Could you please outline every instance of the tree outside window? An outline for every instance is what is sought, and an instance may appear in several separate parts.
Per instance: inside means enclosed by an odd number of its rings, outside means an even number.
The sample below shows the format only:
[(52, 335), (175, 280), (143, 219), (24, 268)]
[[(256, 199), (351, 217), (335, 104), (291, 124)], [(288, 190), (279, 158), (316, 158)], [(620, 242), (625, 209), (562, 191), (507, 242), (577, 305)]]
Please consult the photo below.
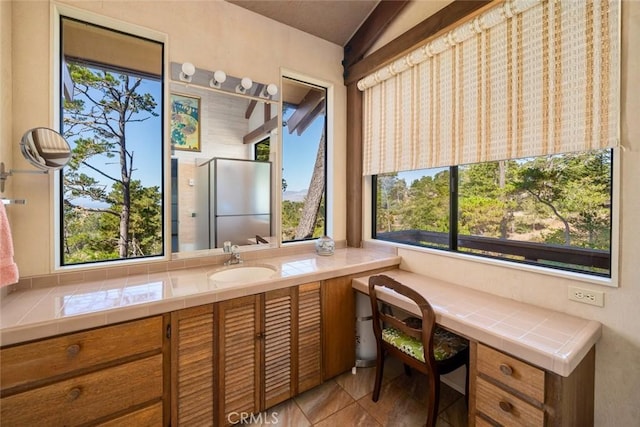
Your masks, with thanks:
[(73, 98), (64, 100), (62, 108), (63, 133), (72, 147), (72, 159), (62, 172), (61, 203), (62, 232), (61, 241), (61, 261), (63, 265), (163, 255), (162, 134), (162, 79), (76, 58), (64, 58), (73, 84)]

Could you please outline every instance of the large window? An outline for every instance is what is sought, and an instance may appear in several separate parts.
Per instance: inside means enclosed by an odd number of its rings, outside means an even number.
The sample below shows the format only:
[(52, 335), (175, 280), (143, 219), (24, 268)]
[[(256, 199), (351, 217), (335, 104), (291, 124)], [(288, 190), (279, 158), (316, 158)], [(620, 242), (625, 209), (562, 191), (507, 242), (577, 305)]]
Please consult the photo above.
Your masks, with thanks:
[(374, 176), (375, 210), (374, 238), (412, 245), (429, 247), (521, 262), (609, 277), (611, 270), (611, 222), (612, 150), (593, 151), (515, 160), (491, 162), (452, 167), (402, 172)]
[(60, 264), (65, 265), (163, 255), (163, 89), (163, 44), (66, 18), (61, 18), (61, 67), (63, 100), (61, 106), (62, 131), (72, 147), (72, 160), (61, 172), (60, 207)]
[(326, 117), (327, 89), (288, 78), (283, 78), (283, 120), (284, 124), (282, 158), (282, 189), (283, 193), (282, 212), (282, 241), (286, 242), (317, 238), (326, 234)]

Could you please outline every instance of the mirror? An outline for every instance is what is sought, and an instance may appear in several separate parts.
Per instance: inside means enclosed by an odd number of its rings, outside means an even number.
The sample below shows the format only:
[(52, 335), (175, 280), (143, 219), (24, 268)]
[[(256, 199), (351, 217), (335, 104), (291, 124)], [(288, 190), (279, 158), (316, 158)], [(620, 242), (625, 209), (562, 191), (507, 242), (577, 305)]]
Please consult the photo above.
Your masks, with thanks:
[(24, 134), (20, 142), (20, 146), (23, 156), (34, 166), (43, 170), (58, 170), (65, 166), (69, 161), (71, 157), (71, 152), (69, 144), (63, 136), (50, 128), (38, 127), (29, 130)]
[[(225, 241), (240, 245), (253, 245), (257, 248), (270, 247), (275, 228), (273, 220), (273, 168), (269, 160), (269, 141), (272, 131), (277, 127), (277, 106), (256, 97), (248, 97), (172, 82), (170, 86), (171, 91), (172, 139), (171, 174), (171, 205), (172, 252), (188, 256), (196, 252), (222, 249)], [(185, 113), (190, 117), (185, 120)]]

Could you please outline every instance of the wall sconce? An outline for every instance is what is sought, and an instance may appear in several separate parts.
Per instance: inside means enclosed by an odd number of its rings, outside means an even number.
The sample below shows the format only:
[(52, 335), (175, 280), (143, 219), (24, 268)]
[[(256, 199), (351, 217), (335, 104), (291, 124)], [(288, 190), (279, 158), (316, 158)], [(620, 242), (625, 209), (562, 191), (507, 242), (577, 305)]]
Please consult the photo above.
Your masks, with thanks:
[(278, 89), (277, 85), (271, 83), (266, 86), (265, 86), (263, 90), (260, 94), (260, 97), (269, 99), (276, 95), (278, 93)]
[(236, 87), (236, 93), (245, 94), (247, 90), (249, 90), (253, 85), (253, 83), (251, 79), (247, 77), (243, 77), (240, 82)]
[(186, 62), (182, 64), (181, 71), (179, 76), (180, 80), (188, 83), (192, 81), (192, 77), (195, 73), (195, 67), (192, 63)]
[(213, 77), (209, 82), (210, 87), (219, 89), (220, 87), (221, 89), (221, 84), (225, 82), (227, 78), (227, 76), (225, 72), (221, 70), (218, 70), (214, 72)]

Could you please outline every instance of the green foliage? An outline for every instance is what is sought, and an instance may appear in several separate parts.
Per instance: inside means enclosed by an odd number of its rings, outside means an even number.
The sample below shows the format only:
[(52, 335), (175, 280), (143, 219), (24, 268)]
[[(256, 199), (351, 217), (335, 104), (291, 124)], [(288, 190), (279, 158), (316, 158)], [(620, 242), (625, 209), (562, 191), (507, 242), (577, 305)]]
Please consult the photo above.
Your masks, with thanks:
[[(282, 205), (282, 241), (290, 241), (295, 239), (296, 229), (299, 223), (304, 204), (304, 202), (298, 202), (286, 200), (283, 200)], [(325, 201), (323, 196), (317, 215), (313, 233), (310, 238), (315, 238), (320, 237), (324, 234), (325, 226)]]
[[(611, 150), (592, 151), (512, 161), (491, 162), (458, 167), (458, 234), (568, 245), (596, 249), (610, 249), (610, 228)], [(448, 232), (449, 212), (449, 170), (413, 180), (408, 189), (405, 181), (396, 174), (379, 175), (377, 186), (376, 228), (378, 232), (413, 230)]]
[[(93, 211), (65, 203), (65, 227), (64, 252), (67, 263), (75, 263), (108, 260), (114, 260), (119, 258), (118, 244), (119, 217), (114, 210)], [(150, 253), (158, 253), (162, 251), (162, 215), (161, 194), (158, 187), (143, 187), (138, 180), (132, 182), (132, 194), (131, 217), (129, 232), (131, 243), (129, 247), (128, 257), (143, 256)], [(110, 199), (114, 201), (113, 207), (117, 208), (122, 202), (122, 186), (116, 185), (109, 195)]]

